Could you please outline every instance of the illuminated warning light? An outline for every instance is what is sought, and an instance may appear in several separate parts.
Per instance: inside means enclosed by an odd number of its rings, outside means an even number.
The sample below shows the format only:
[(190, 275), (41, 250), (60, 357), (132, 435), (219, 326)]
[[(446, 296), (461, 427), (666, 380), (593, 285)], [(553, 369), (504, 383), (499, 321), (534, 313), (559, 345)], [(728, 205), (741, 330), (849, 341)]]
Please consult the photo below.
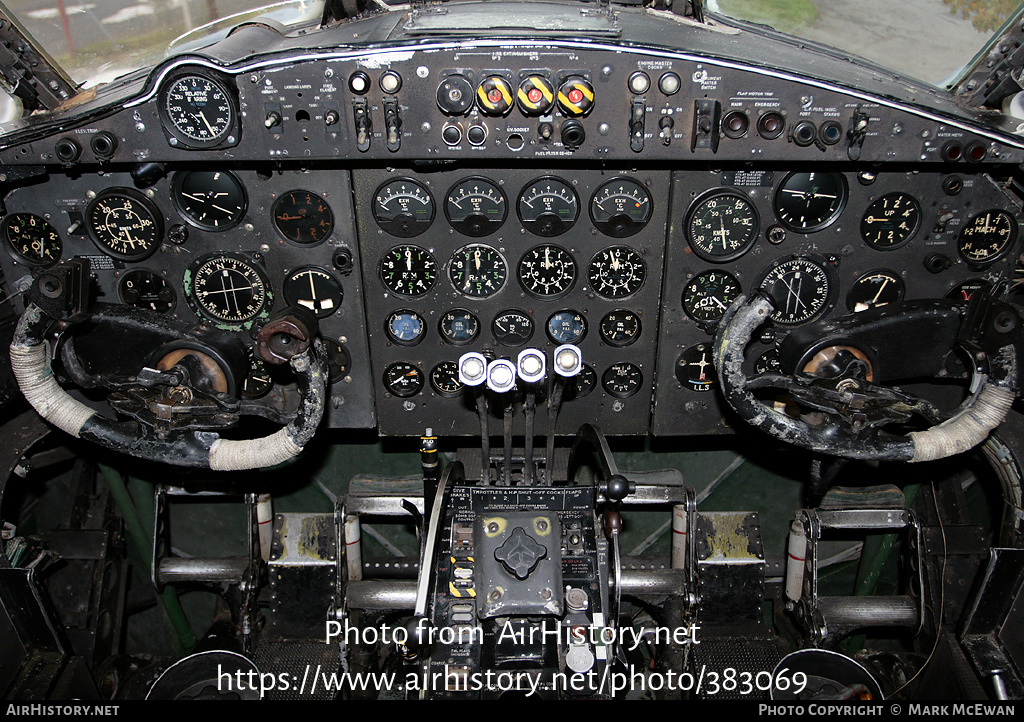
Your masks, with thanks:
[(575, 104), (579, 104), (584, 98), (583, 92), (577, 89), (574, 89), (569, 92), (568, 97), (571, 102)]
[(542, 92), (536, 88), (534, 88), (529, 91), (527, 95), (530, 101), (535, 104), (540, 102), (542, 100), (543, 96)]

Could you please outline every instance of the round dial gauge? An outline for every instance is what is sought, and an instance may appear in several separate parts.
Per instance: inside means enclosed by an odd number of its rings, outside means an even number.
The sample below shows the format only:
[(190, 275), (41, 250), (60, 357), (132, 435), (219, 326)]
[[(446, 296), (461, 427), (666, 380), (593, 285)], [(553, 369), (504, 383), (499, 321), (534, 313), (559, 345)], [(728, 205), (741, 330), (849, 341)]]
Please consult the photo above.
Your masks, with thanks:
[(442, 316), (438, 323), (440, 333), (443, 339), (453, 345), (465, 345), (473, 341), (478, 335), (480, 328), (478, 319), (468, 311), (461, 309), (453, 309)]
[(457, 362), (450, 360), (440, 362), (430, 372), (430, 384), (433, 390), (442, 397), (451, 398), (457, 396), (463, 392), (465, 387), (459, 379)]
[(602, 375), (602, 386), (609, 395), (618, 398), (627, 398), (637, 393), (643, 385), (643, 375), (641, 369), (635, 364), (628, 362), (619, 362), (609, 367)]
[(547, 333), (550, 339), (557, 344), (577, 344), (586, 336), (587, 330), (586, 318), (581, 314), (572, 310), (564, 310), (552, 314), (547, 321)]
[(339, 281), (328, 271), (319, 267), (305, 267), (294, 270), (284, 281), (282, 288), (286, 302), (290, 305), (303, 307), (315, 313), (318, 318), (325, 318), (336, 312), (343, 300), (343, 290)]
[(391, 248), (381, 260), (379, 273), (382, 283), (393, 293), (405, 296), (422, 296), (431, 290), (437, 278), (437, 265), (432, 255), (424, 249), (413, 245), (402, 245)]
[(759, 356), (755, 363), (754, 369), (755, 373), (759, 375), (767, 373), (782, 373), (781, 359), (777, 350), (773, 348), (766, 351)]
[(398, 310), (388, 316), (385, 326), (386, 333), (392, 342), (404, 346), (412, 346), (422, 341), (425, 333), (426, 325), (422, 316), (414, 311), (408, 310)]
[(250, 399), (259, 398), (266, 395), (273, 388), (274, 382), (268, 367), (261, 359), (257, 358), (254, 354), (250, 354), (250, 366), (249, 373), (243, 382), (242, 389), (242, 397)]
[(304, 190), (293, 190), (284, 194), (275, 201), (272, 211), (274, 225), (278, 232), (286, 239), (302, 245), (314, 245), (323, 241), (332, 233), (334, 220), (330, 206), (317, 194)]
[(741, 287), (737, 279), (731, 273), (709, 269), (697, 275), (687, 284), (682, 293), (682, 306), (687, 315), (699, 322), (712, 323), (720, 320), (728, 308), (741, 293)]
[(516, 100), (520, 110), (527, 116), (537, 116), (544, 115), (551, 107), (555, 99), (555, 91), (549, 80), (542, 75), (530, 75), (522, 81), (519, 87)]
[(517, 211), (524, 228), (541, 237), (554, 237), (566, 232), (576, 223), (579, 213), (579, 202), (576, 193), (568, 183), (556, 177), (544, 177), (534, 181), (521, 192), (517, 204)]
[(186, 271), (183, 282), (188, 303), (198, 315), (233, 326), (248, 328), (257, 320), (266, 319), (273, 304), (273, 295), (266, 273), (242, 254), (208, 254), (194, 260)]
[(603, 297), (611, 299), (618, 299), (633, 295), (642, 288), (646, 275), (646, 265), (638, 252), (626, 246), (613, 246), (601, 251), (591, 260), (588, 271), (588, 280), (594, 292)]
[(839, 173), (795, 172), (787, 175), (780, 184), (775, 195), (775, 211), (781, 223), (791, 230), (804, 233), (820, 230), (832, 224), (840, 215), (846, 203), (848, 193), (845, 177)]
[(758, 231), (758, 214), (752, 202), (740, 193), (729, 191), (716, 191), (697, 202), (690, 210), (686, 224), (688, 241), (695, 254), (705, 260), (713, 262), (723, 262), (735, 259), (747, 252), (755, 243)]
[(410, 397), (420, 393), (424, 384), (424, 377), (422, 371), (414, 365), (406, 362), (398, 362), (389, 365), (385, 370), (383, 378), (384, 385), (388, 392), (397, 397), (402, 398)]
[(533, 319), (527, 314), (519, 310), (511, 309), (500, 313), (494, 319), (491, 325), (492, 334), (497, 342), (506, 346), (518, 346), (526, 343), (532, 337), (534, 330)]
[(497, 231), (504, 222), (507, 214), (507, 202), (504, 193), (494, 182), (482, 177), (470, 177), (459, 182), (448, 192), (445, 204), (445, 214), (452, 227), (462, 234), (473, 237), (482, 237)]
[(240, 223), (246, 213), (247, 199), (243, 184), (232, 174), (225, 171), (189, 171), (176, 174), (173, 183), (173, 200), (178, 211), (187, 222), (200, 229), (211, 231), (220, 231), (229, 229)]
[(552, 245), (542, 245), (532, 249), (523, 256), (518, 265), (518, 277), (523, 288), (529, 293), (539, 298), (557, 298), (569, 292), (575, 283), (577, 272), (576, 264), (571, 254), (561, 247)]
[(602, 340), (611, 347), (623, 347), (633, 344), (640, 336), (642, 327), (639, 315), (629, 310), (618, 309), (608, 313), (602, 318), (599, 329)]
[(186, 75), (174, 79), (166, 89), (160, 108), (162, 120), (167, 131), (172, 137), (172, 145), (180, 143), (188, 147), (199, 148), (215, 146), (226, 140), (235, 124), (235, 109), (229, 93), (225, 86), (211, 78), (198, 75)]
[(705, 392), (710, 391), (717, 378), (714, 368), (710, 344), (700, 344), (684, 351), (677, 360), (675, 370), (676, 380), (686, 388), (699, 392)]
[(847, 295), (847, 306), (851, 312), (859, 312), (893, 303), (897, 303), (903, 299), (905, 291), (904, 282), (896, 272), (889, 270), (877, 270), (866, 273), (854, 282)]
[(478, 107), (483, 114), (493, 116), (503, 116), (510, 111), (514, 102), (514, 95), (512, 87), (506, 79), (498, 75), (492, 75), (483, 79), (477, 88), (476, 99)]
[(172, 311), (176, 304), (176, 295), (174, 289), (163, 276), (153, 271), (142, 269), (135, 269), (125, 273), (118, 282), (118, 294), (120, 299), (124, 304), (138, 308), (142, 308), (164, 313)]
[(992, 287), (992, 283), (984, 279), (968, 279), (952, 288), (946, 295), (945, 298), (960, 301), (970, 301), (975, 293), (979, 291), (991, 291)]
[(32, 265), (46, 266), (55, 263), (60, 259), (63, 248), (62, 240), (56, 230), (42, 217), (29, 213), (16, 213), (5, 217), (2, 226), (2, 232), (12, 256), (17, 260)]
[(969, 220), (961, 231), (958, 241), (958, 249), (962, 258), (970, 263), (985, 264), (995, 261), (1006, 253), (1015, 240), (1017, 223), (1013, 217), (1005, 211), (993, 209), (976, 215)]
[(162, 218), (158, 208), (142, 194), (127, 188), (116, 188), (101, 192), (90, 202), (86, 210), (86, 222), (91, 238), (102, 251), (115, 258), (127, 261), (139, 261), (149, 257), (159, 248), (163, 237)]
[(588, 364), (584, 364), (577, 375), (566, 380), (563, 395), (563, 400), (571, 400), (584, 398), (590, 394), (597, 386), (597, 378), (596, 373), (592, 367)]
[(896, 192), (882, 196), (870, 204), (861, 220), (860, 230), (862, 237), (868, 245), (881, 250), (887, 250), (899, 247), (911, 240), (920, 226), (922, 215), (920, 206), (916, 199), (906, 193)]
[(386, 183), (376, 190), (373, 205), (373, 216), (380, 228), (391, 235), (402, 238), (408, 238), (418, 236), (429, 228), (435, 216), (435, 205), (432, 195), (423, 184), (408, 178), (401, 178)]
[(763, 274), (758, 286), (772, 298), (775, 309), (770, 315), (771, 319), (782, 325), (794, 325), (807, 322), (822, 314), (831, 304), (833, 284), (830, 274), (822, 264), (805, 257), (794, 257), (777, 263)]
[(652, 212), (652, 199), (645, 187), (638, 182), (627, 178), (617, 178), (602, 184), (594, 193), (590, 202), (590, 215), (595, 226), (604, 234), (616, 238), (623, 238), (631, 236), (643, 229), (650, 220)]
[(495, 249), (483, 244), (470, 244), (456, 251), (450, 260), (448, 266), (449, 279), (456, 290), (465, 295), (477, 298), (489, 297), (498, 292), (504, 284), (507, 274), (507, 267), (504, 257)]

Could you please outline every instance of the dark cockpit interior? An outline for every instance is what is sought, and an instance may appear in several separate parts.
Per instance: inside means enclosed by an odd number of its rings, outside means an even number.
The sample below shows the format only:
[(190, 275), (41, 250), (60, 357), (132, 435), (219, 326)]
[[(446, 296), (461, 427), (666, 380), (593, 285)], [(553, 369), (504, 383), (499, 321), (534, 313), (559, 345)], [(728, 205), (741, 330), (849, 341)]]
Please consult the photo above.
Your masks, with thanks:
[(714, 12), (699, 2), (328, 2), (311, 22), (289, 26), (270, 17), (237, 20), (207, 42), (184, 43), (159, 61), (88, 88), (63, 75), (10, 10), (0, 7), (0, 76), (24, 112), (0, 125), (1, 419), (0, 689), (8, 699), (544, 699), (1009, 700), (1024, 694), (1019, 602), (1024, 594), (1018, 361), (1024, 122), (1003, 102), (1021, 92), (1024, 31), (1017, 16), (954, 82), (931, 86), (833, 48)]

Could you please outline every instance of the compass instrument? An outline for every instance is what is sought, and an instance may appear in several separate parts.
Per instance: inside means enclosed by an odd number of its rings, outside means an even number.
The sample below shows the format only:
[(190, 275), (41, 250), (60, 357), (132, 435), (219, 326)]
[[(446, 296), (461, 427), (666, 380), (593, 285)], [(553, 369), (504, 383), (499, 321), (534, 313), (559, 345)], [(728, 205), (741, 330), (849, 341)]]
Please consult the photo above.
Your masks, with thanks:
[(258, 320), (266, 319), (273, 304), (273, 293), (266, 273), (252, 261), (241, 254), (229, 253), (214, 253), (196, 259), (189, 265), (184, 278), (186, 300), (198, 315), (234, 328), (249, 328)]

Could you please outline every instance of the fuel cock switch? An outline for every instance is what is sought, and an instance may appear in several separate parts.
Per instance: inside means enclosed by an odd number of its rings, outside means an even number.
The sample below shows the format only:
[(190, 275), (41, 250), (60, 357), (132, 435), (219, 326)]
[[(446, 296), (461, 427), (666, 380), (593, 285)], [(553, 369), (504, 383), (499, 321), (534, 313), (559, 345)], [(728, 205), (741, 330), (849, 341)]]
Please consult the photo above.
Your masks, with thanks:
[(371, 142), (372, 128), (372, 123), (367, 101), (363, 98), (355, 98), (353, 102), (354, 121), (356, 133), (356, 145), (358, 150), (362, 152), (369, 150)]
[(402, 123), (400, 109), (396, 98), (390, 97), (384, 100), (384, 109), (386, 136), (386, 142), (388, 150), (392, 152), (399, 151), (401, 144), (401, 129)]
[(629, 129), (630, 127), (630, 147), (635, 152), (639, 152), (643, 150), (644, 144), (645, 120), (645, 105), (642, 100), (632, 101), (631, 107)]
[(662, 116), (659, 122), (659, 137), (664, 145), (667, 146), (671, 144), (674, 127), (674, 119), (670, 116)]

